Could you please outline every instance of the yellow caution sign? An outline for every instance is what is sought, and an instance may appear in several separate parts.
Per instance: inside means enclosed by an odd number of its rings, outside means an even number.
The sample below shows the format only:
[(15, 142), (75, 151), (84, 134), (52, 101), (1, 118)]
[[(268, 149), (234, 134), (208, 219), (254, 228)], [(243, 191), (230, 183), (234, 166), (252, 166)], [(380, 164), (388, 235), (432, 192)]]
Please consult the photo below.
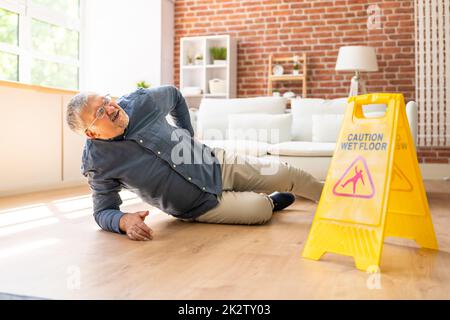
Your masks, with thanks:
[[(303, 257), (318, 260), (327, 252), (352, 256), (358, 269), (366, 271), (371, 268), (379, 267), (384, 237), (391, 236), (413, 239), (422, 247), (434, 249), (438, 247), (414, 145), (407, 119), (403, 95), (382, 93), (356, 96), (350, 98), (330, 167), (312, 226), (303, 253)], [(363, 105), (384, 103), (387, 107), (384, 115), (376, 118), (363, 116)]]

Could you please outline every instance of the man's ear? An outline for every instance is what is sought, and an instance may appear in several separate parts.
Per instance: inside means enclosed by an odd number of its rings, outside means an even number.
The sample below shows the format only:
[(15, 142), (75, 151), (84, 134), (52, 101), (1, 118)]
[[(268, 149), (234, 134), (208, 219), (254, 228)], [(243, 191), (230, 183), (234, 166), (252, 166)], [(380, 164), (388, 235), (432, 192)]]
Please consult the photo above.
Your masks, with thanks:
[(85, 132), (85, 133), (88, 139), (94, 139), (96, 138), (96, 134), (93, 132), (89, 130), (88, 130), (86, 131)]

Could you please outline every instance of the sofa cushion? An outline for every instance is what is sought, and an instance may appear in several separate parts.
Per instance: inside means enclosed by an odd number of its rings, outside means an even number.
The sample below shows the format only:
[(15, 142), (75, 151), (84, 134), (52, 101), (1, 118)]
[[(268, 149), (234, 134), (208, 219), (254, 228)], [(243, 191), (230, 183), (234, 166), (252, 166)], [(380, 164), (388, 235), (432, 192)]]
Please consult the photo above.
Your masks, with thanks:
[(341, 125), (343, 121), (344, 115), (340, 114), (316, 114), (312, 116), (312, 142), (336, 142), (340, 131)]
[(284, 114), (286, 107), (286, 99), (281, 97), (257, 97), (253, 98), (219, 99), (206, 98), (202, 99), (197, 116), (197, 125), (198, 135), (200, 138), (209, 140), (214, 139), (226, 139), (226, 132), (228, 128), (228, 116), (232, 114), (247, 113)]
[(291, 132), (292, 114), (234, 114), (229, 116), (228, 139), (255, 140), (270, 143), (277, 143), (291, 140)]
[(319, 99), (312, 99), (307, 98), (303, 99), (291, 99), (291, 111), (293, 116), (292, 129), (292, 140), (299, 141), (312, 141), (312, 115), (317, 114), (344, 114), (346, 109), (348, 98), (342, 98), (329, 100)]
[(312, 156), (310, 157), (319, 156), (324, 156), (331, 157), (334, 152), (336, 144), (332, 143), (300, 141), (292, 141), (288, 142), (283, 142), (278, 144), (270, 145), (267, 153), (274, 155), (287, 156)]
[(269, 146), (270, 145), (264, 142), (246, 140), (201, 140), (201, 142), (212, 148), (220, 148), (224, 149), (229, 152), (232, 152), (244, 155), (259, 157), (262, 156), (267, 155)]

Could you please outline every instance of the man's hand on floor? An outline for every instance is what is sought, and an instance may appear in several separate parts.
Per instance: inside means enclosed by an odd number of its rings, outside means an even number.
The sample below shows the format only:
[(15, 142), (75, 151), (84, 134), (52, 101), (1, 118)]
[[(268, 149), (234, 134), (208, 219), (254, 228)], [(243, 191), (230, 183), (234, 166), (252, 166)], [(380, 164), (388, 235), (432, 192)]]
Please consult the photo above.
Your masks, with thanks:
[(127, 236), (132, 240), (143, 241), (152, 240), (153, 236), (153, 230), (148, 227), (144, 222), (145, 218), (149, 213), (149, 211), (141, 211), (133, 213), (126, 213), (121, 217), (120, 222), (120, 229), (124, 232), (126, 232)]

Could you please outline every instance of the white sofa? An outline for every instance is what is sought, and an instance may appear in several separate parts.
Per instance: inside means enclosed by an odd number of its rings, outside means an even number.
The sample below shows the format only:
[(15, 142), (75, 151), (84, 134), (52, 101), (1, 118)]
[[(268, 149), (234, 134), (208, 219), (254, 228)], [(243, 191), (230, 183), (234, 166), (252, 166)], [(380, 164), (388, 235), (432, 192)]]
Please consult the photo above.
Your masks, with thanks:
[[(227, 150), (253, 156), (277, 158), (309, 172), (321, 180), (325, 179), (336, 144), (336, 140), (347, 104), (347, 98), (327, 100), (321, 99), (291, 99), (291, 110), (286, 109), (286, 98), (274, 97), (258, 97), (256, 98), (221, 99), (203, 99), (198, 110), (191, 110), (191, 120), (198, 139), (212, 147), (221, 147)], [(417, 104), (412, 101), (407, 104), (407, 114), (413, 136), (417, 137)], [(366, 117), (378, 116), (384, 113), (385, 105), (369, 105), (363, 107)]]

